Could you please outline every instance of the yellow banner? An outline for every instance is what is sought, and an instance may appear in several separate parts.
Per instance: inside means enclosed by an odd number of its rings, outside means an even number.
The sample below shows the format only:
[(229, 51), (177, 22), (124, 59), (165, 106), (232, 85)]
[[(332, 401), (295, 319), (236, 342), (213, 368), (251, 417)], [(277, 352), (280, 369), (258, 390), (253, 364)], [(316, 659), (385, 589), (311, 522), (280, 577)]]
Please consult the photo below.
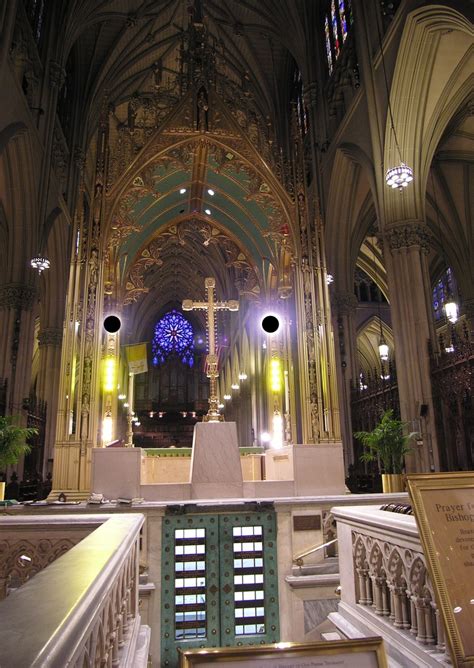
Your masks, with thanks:
[(140, 343), (131, 345), (125, 346), (125, 350), (130, 373), (137, 374), (143, 373), (148, 371), (147, 360), (147, 343)]

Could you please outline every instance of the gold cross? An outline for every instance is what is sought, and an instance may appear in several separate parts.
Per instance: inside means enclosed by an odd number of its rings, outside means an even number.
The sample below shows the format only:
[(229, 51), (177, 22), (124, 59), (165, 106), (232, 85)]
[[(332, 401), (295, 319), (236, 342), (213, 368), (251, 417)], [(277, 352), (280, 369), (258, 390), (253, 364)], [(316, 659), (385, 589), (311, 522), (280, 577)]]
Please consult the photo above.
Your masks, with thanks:
[(182, 305), (183, 311), (200, 310), (206, 310), (206, 323), (209, 348), (206, 360), (206, 373), (210, 381), (209, 409), (207, 415), (202, 419), (212, 422), (223, 420), (223, 416), (220, 415), (218, 407), (217, 386), (217, 379), (219, 375), (218, 368), (218, 358), (216, 352), (216, 324), (215, 315), (216, 311), (221, 310), (238, 311), (239, 307), (238, 301), (234, 300), (225, 301), (225, 302), (215, 300), (215, 279), (209, 277), (205, 279), (205, 286), (207, 293), (207, 301), (197, 302), (188, 299), (183, 301)]

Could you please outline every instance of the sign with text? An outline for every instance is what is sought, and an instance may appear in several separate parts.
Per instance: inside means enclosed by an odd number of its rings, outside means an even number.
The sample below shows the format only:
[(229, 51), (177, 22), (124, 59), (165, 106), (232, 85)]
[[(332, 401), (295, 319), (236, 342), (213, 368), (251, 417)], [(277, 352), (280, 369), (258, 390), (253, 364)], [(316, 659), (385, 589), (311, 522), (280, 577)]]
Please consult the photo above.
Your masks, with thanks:
[(180, 651), (180, 668), (191, 668), (198, 665), (202, 668), (228, 668), (234, 664), (237, 668), (331, 668), (387, 668), (387, 661), (382, 638), (377, 637), (363, 639), (308, 643), (294, 643), (284, 642), (271, 645), (262, 645), (228, 648), (208, 648)]
[(474, 666), (474, 473), (466, 472), (419, 474), (407, 476), (408, 486), (428, 568), (435, 591), (438, 606), (442, 615), (452, 654), (457, 666)]

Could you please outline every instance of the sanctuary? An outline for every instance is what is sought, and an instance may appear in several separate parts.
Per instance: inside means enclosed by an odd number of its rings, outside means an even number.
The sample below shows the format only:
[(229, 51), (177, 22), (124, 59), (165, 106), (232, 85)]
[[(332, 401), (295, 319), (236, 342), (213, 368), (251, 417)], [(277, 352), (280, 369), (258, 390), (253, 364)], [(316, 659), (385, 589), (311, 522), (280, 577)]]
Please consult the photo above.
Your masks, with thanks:
[[(467, 0), (430, 3), (413, 0), (11, 0), (0, 4), (0, 424), (0, 489), (6, 485), (0, 542), (0, 666), (167, 667), (229, 663), (300, 666), (304, 661), (342, 661), (345, 665), (422, 666), (471, 665), (467, 593), (446, 570), (436, 571), (432, 556), (452, 548), (448, 536), (466, 539), (452, 546), (463, 565), (472, 563), (469, 521), (473, 521), (469, 471), (474, 467), (473, 372), (474, 285), (473, 182), (473, 8)], [(428, 544), (421, 502), (408, 494), (402, 474), (429, 474), (435, 514), (444, 543)], [(383, 416), (398, 426), (394, 446), (376, 431)], [(398, 474), (399, 491), (384, 494), (381, 475)], [(447, 588), (460, 598), (446, 614)], [(457, 481), (452, 490), (438, 477), (443, 471)], [(369, 446), (359, 433), (374, 435)]]

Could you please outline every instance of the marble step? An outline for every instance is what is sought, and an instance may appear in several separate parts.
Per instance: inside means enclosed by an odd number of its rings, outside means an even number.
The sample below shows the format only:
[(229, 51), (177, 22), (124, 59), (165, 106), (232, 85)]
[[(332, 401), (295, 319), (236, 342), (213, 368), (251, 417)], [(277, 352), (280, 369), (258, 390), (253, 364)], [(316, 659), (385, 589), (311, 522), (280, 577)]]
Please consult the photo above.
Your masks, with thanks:
[(298, 577), (304, 577), (312, 575), (331, 574), (337, 574), (339, 571), (338, 557), (330, 557), (319, 563), (300, 566), (293, 565), (292, 570), (292, 575)]

